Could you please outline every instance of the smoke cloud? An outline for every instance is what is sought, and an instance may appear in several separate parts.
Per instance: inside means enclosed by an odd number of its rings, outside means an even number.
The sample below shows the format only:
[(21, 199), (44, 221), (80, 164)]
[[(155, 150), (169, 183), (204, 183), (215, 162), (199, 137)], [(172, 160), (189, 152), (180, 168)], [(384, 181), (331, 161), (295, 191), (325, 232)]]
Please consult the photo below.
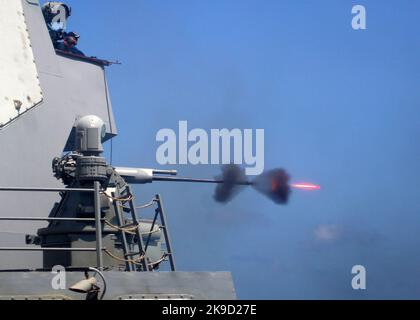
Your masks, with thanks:
[[(254, 179), (251, 184), (255, 189), (269, 198), (277, 204), (287, 204), (291, 190), (289, 183), (290, 178), (287, 172), (283, 169), (275, 169), (264, 173)], [(244, 169), (237, 165), (230, 164), (223, 167), (221, 176), (217, 177), (218, 180), (224, 181), (216, 187), (214, 198), (217, 202), (226, 203), (233, 199), (234, 196), (244, 187), (243, 185), (247, 180)]]
[(265, 195), (278, 204), (287, 204), (291, 190), (289, 184), (290, 177), (287, 172), (283, 169), (276, 169), (266, 172), (259, 176), (253, 181), (253, 185), (256, 190)]
[(222, 171), (222, 175), (216, 178), (225, 181), (217, 186), (214, 195), (214, 199), (218, 202), (222, 203), (226, 203), (230, 201), (243, 187), (243, 186), (237, 184), (247, 180), (245, 174), (244, 169), (239, 166), (231, 164), (232, 165), (227, 165), (223, 166)]

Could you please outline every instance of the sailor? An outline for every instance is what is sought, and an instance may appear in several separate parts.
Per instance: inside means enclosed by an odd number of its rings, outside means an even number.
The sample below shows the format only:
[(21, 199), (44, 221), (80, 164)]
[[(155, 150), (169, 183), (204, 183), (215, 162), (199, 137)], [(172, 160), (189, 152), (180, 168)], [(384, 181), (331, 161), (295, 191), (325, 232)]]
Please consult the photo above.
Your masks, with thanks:
[(71, 7), (63, 3), (57, 2), (48, 2), (43, 5), (42, 10), (43, 15), (45, 19), (50, 36), (55, 48), (59, 42), (63, 40), (65, 34), (65, 30), (67, 21), (71, 15)]
[(77, 48), (78, 40), (80, 37), (79, 35), (73, 32), (70, 32), (65, 34), (63, 42), (58, 42), (56, 45), (56, 49), (64, 51), (69, 52), (76, 55), (85, 56), (83, 52), (78, 49)]

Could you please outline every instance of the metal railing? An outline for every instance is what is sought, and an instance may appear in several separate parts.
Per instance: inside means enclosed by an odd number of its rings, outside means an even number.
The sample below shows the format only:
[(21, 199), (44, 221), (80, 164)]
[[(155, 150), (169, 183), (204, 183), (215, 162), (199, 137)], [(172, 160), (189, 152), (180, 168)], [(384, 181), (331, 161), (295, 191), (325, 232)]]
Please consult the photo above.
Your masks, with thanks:
[[(0, 247), (0, 251), (18, 251), (61, 252), (96, 252), (97, 269), (103, 270), (103, 252), (107, 252), (107, 248), (102, 245), (102, 222), (106, 222), (106, 219), (101, 217), (101, 212), (100, 195), (103, 191), (99, 182), (94, 182), (94, 189), (84, 188), (35, 188), (21, 187), (23, 188), (0, 187), (0, 192), (49, 192), (53, 193), (60, 192), (73, 192), (92, 193), (94, 198), (94, 204), (95, 218), (89, 218), (50, 217), (0, 217), (0, 221), (45, 221), (49, 222), (60, 221), (89, 222), (95, 222), (95, 248), (88, 247), (84, 248), (48, 247), (43, 248), (27, 247)], [(170, 266), (172, 271), (176, 271), (175, 259), (173, 253), (169, 231), (167, 227), (167, 219), (160, 195), (156, 195), (154, 199), (149, 204), (141, 207), (145, 208), (156, 204), (157, 206), (151, 227), (145, 245), (142, 242), (142, 236), (137, 228), (137, 235), (141, 244), (139, 249), (145, 256), (151, 240), (151, 234), (157, 222), (159, 216), (162, 225), (160, 227), (164, 234), (165, 242), (167, 249), (166, 255), (169, 259)], [(139, 225), (139, 223), (134, 205), (130, 200), (130, 210), (133, 215), (133, 223)], [(122, 215), (117, 205), (116, 208), (117, 217), (122, 225)], [(138, 253), (129, 253), (127, 249), (124, 251), (126, 259), (129, 256)], [(145, 259), (142, 259), (145, 265), (143, 270), (149, 270)], [(129, 265), (127, 269), (131, 271), (136, 269)], [(131, 189), (127, 187), (128, 194), (132, 194)], [(122, 238), (125, 239), (125, 234), (122, 229)]]
[(8, 187), (0, 187), (0, 192), (49, 192), (53, 193), (60, 192), (72, 192), (93, 193), (94, 199), (94, 204), (95, 218), (70, 218), (40, 217), (0, 217), (0, 221), (67, 221), (90, 222), (95, 222), (96, 246), (95, 248), (52, 248), (54, 247), (46, 248), (22, 247), (0, 247), (0, 251), (39, 251), (43, 252), (52, 251), (73, 251), (92, 252), (96, 251), (97, 261), (97, 267), (99, 270), (103, 270), (103, 251), (107, 249), (102, 246), (102, 231), (101, 222), (105, 220), (101, 218), (100, 193), (101, 191), (99, 182), (94, 182), (94, 189), (84, 188), (44, 188), (18, 187), (14, 188)]

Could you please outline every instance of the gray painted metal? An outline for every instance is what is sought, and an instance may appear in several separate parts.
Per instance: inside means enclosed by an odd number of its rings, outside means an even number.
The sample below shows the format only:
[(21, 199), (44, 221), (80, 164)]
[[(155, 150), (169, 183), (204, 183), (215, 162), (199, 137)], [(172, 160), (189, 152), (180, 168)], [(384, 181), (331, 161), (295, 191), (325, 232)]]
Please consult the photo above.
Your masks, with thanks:
[(29, 218), (25, 217), (0, 217), (0, 221), (69, 221), (88, 222), (95, 222), (95, 218), (64, 218), (48, 217), (42, 218), (44, 217), (33, 217)]
[(100, 270), (104, 269), (103, 268), (103, 262), (102, 249), (101, 251), (102, 245), (102, 231), (101, 214), (100, 193), (100, 184), (97, 180), (94, 183), (94, 191), (95, 189), (94, 196), (95, 218), (96, 241), (97, 268)]
[(78, 252), (97, 252), (97, 248), (44, 248), (25, 246), (27, 247), (0, 247), (0, 251), (17, 251), (15, 252), (22, 251), (29, 251), (48, 252), (58, 252), (62, 251), (67, 252), (65, 251)]
[[(122, 226), (123, 224), (123, 214), (118, 202), (114, 201), (113, 200), (113, 205), (116, 216), (117, 222), (118, 222), (118, 226)], [(120, 232), (122, 240), (122, 246), (125, 260), (126, 259), (128, 258), (129, 251), (129, 248), (127, 238), (127, 236), (125, 232)], [(134, 271), (135, 267), (132, 263), (127, 260), (125, 263), (126, 265), (126, 269), (129, 271)], [(116, 194), (117, 193), (113, 192), (111, 193), (113, 198), (116, 198)]]
[[(157, 296), (162, 298), (168, 295), (176, 295), (191, 296), (195, 299), (212, 300), (224, 299), (228, 300), (236, 298), (230, 273), (226, 272), (110, 272), (103, 272), (107, 283), (107, 292), (105, 296), (105, 300), (117, 299), (122, 296), (132, 295), (140, 295)], [(57, 275), (47, 272), (26, 272), (24, 273), (0, 273), (0, 297), (23, 296), (39, 295), (46, 296), (66, 296), (73, 299), (84, 299), (85, 295), (74, 293), (68, 290), (54, 290), (51, 285), (52, 279)], [(66, 286), (69, 287), (85, 278), (83, 272), (66, 272)], [(102, 286), (100, 282), (98, 286)]]
[(38, 75), (25, 19), (22, 9), (22, 4), (18, 1), (12, 1), (0, 0), (0, 38), (2, 42), (2, 52), (0, 55), (0, 115), (0, 128), (1, 128), (11, 123), (23, 114), (40, 103), (43, 98), (39, 82)]
[(84, 188), (44, 188), (24, 187), (1, 187), (0, 190), (1, 192), (5, 191), (14, 192), (94, 192), (94, 189)]
[(166, 213), (164, 209), (163, 202), (160, 195), (156, 195), (156, 196), (158, 207), (157, 211), (159, 211), (164, 233), (166, 240), (166, 244), (169, 256), (170, 266), (171, 264), (171, 270), (174, 271), (176, 270), (176, 266), (174, 254), (171, 244), (172, 243), (170, 235), (168, 226), (167, 221)]
[[(11, 0), (12, 1), (22, 1), (24, 13), (39, 76), (39, 80), (44, 96), (43, 102), (27, 112), (6, 127), (0, 130), (0, 143), (3, 152), (7, 152), (7, 157), (0, 157), (0, 167), (2, 171), (2, 186), (9, 186), (30, 187), (37, 185), (52, 188), (59, 188), (63, 185), (53, 177), (51, 170), (51, 162), (53, 158), (60, 155), (66, 143), (76, 117), (90, 114), (94, 114), (102, 118), (106, 123), (108, 138), (117, 134), (114, 118), (107, 88), (104, 67), (100, 65), (58, 55), (55, 52), (40, 9), (39, 1)], [(59, 200), (58, 194), (47, 194), (31, 193), (25, 194), (0, 192), (0, 216), (18, 216), (37, 217), (48, 216), (54, 202)], [(4, 246), (25, 245), (25, 233), (31, 233), (44, 225), (40, 223), (20, 223), (0, 222), (0, 241)], [(36, 253), (6, 253), (1, 255), (0, 268), (38, 267), (42, 265), (41, 255)]]

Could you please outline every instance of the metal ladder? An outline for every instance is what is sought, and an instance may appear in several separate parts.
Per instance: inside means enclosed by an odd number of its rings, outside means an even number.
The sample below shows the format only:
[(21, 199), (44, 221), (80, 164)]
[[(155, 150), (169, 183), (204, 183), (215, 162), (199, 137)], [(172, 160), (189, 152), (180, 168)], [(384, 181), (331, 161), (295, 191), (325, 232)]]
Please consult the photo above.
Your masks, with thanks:
[[(127, 271), (138, 271), (138, 267), (141, 266), (141, 271), (150, 271), (146, 257), (146, 252), (141, 233), (139, 227), (135, 228), (135, 233), (138, 239), (137, 243), (138, 251), (131, 251), (128, 243), (126, 233), (123, 229), (130, 226), (125, 225), (125, 218), (123, 212), (122, 207), (120, 203), (127, 202), (129, 203), (129, 212), (134, 225), (139, 225), (136, 210), (134, 203), (134, 197), (131, 192), (130, 188), (127, 186), (122, 190), (118, 189), (112, 193), (114, 199), (127, 198), (127, 201), (121, 201), (115, 200), (113, 201), (114, 207), (116, 214), (118, 225), (122, 239), (122, 243), (126, 267)], [(128, 260), (133, 260), (141, 258), (142, 257), (144, 258), (139, 261), (141, 265)]]
[[(125, 198), (128, 200), (122, 202), (128, 202), (129, 206), (126, 210), (122, 210), (122, 206), (118, 203), (121, 201), (113, 201), (115, 211), (119, 229), (122, 240), (122, 244), (127, 271), (153, 271), (153, 265), (151, 265), (146, 256), (147, 251), (151, 238), (151, 234), (157, 222), (158, 216), (160, 220), (160, 228), (163, 230), (166, 247), (166, 252), (164, 257), (168, 257), (172, 271), (176, 271), (175, 259), (173, 254), (166, 216), (160, 195), (156, 195), (152, 202), (157, 204), (154, 217), (146, 243), (144, 243), (140, 228), (140, 222), (136, 211), (135, 200), (132, 192), (130, 186), (126, 185), (122, 190), (117, 189), (112, 195), (114, 199)], [(134, 230), (138, 240), (137, 245), (138, 250), (132, 251), (128, 243), (125, 228), (133, 226), (131, 225), (125, 225), (124, 212), (129, 213), (134, 225), (139, 226)], [(142, 257), (140, 265), (130, 260), (140, 259), (138, 258)]]

